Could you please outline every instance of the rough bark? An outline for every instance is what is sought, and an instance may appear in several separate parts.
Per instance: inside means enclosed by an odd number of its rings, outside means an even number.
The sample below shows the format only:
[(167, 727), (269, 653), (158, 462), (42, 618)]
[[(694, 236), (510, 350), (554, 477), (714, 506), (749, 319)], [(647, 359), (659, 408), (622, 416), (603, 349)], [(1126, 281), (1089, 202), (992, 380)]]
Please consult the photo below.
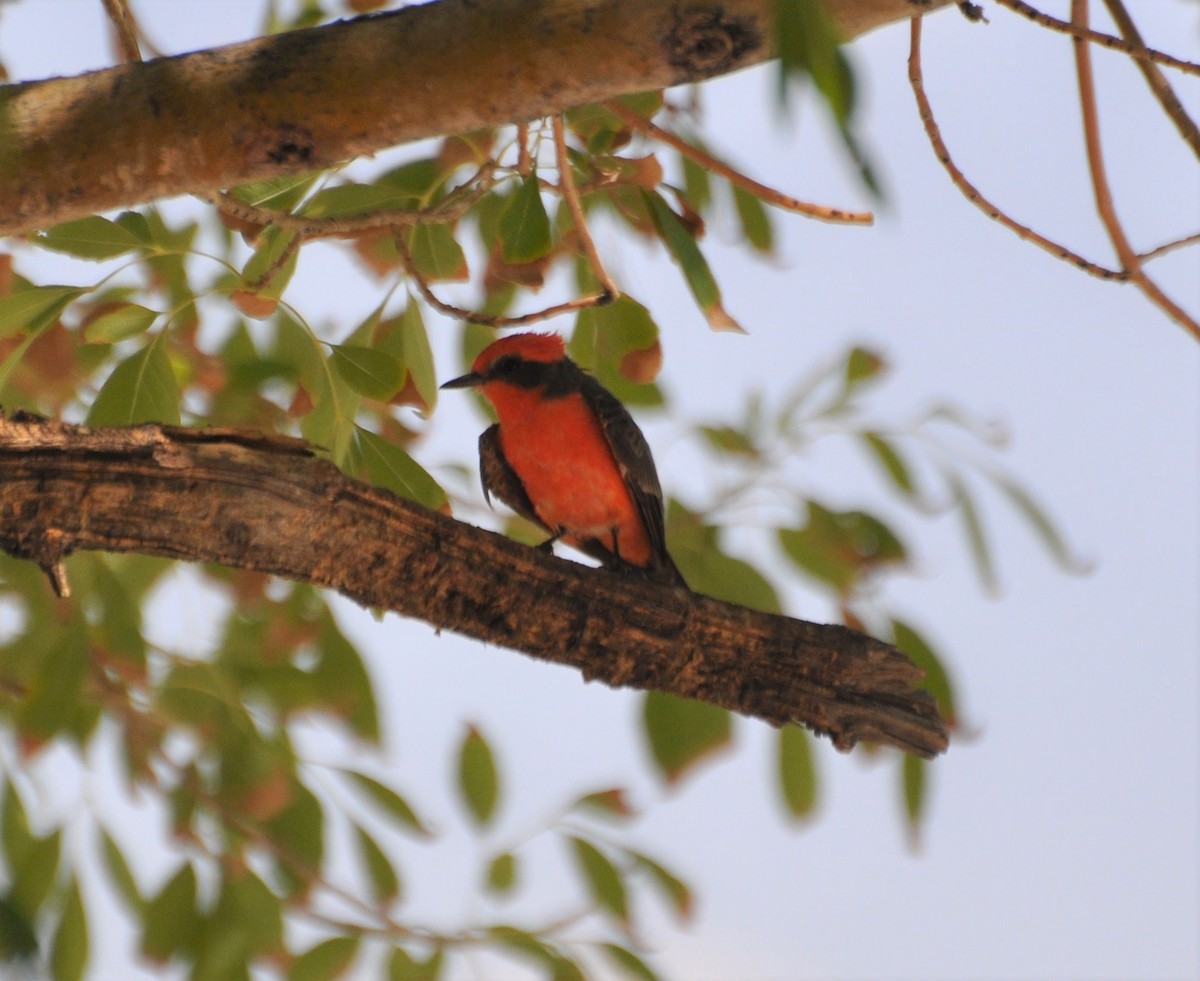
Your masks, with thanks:
[[(408, 141), (541, 117), (579, 104), (715, 77), (773, 57), (773, 0), (721, 0), (693, 3), (664, 0), (438, 0), (432, 3), (199, 52), (121, 66), (71, 77), (0, 86), (0, 235), (26, 232), (85, 215), (182, 193), (206, 192), (256, 180), (317, 169)], [(879, 25), (943, 5), (947, 0), (829, 0), (829, 9), (847, 39)]]
[(364, 605), (385, 608), (475, 638), (579, 669), (586, 679), (697, 698), (776, 725), (797, 721), (830, 736), (842, 750), (864, 741), (886, 744), (928, 757), (947, 748), (947, 730), (930, 696), (913, 688), (922, 673), (895, 648), (851, 630), (760, 613), (678, 589), (591, 569), (454, 520), (348, 478), (293, 439), (229, 430), (176, 428), (154, 425), (91, 429), (23, 416), (0, 418), (0, 549), (42, 564), (61, 589), (70, 570), (62, 559), (78, 550), (129, 551), (250, 569), (329, 587)]

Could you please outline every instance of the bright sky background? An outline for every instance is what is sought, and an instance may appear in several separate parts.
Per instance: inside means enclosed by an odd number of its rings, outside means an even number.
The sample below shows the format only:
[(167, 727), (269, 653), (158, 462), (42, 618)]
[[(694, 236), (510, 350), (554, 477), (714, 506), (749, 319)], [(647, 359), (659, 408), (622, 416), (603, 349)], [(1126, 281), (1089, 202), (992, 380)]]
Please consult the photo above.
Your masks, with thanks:
[[(344, 603), (345, 623), (372, 651), (372, 671), (385, 692), (391, 760), (382, 772), (433, 814), (446, 833), (436, 849), (401, 852), (412, 901), (425, 921), (452, 928), (479, 914), (469, 894), (477, 853), (453, 819), (451, 761), (466, 720), (480, 724), (499, 752), (509, 795), (496, 842), (517, 841), (561, 803), (619, 780), (650, 810), (630, 840), (681, 870), (700, 896), (695, 925), (681, 932), (664, 919), (650, 937), (666, 976), (681, 978), (1184, 978), (1199, 975), (1200, 571), (1200, 347), (1129, 287), (1104, 284), (1058, 262), (982, 216), (948, 183), (921, 131), (904, 72), (909, 30), (897, 24), (853, 45), (865, 106), (861, 128), (889, 192), (874, 229), (846, 229), (780, 215), (781, 261), (753, 264), (723, 245), (731, 231), (716, 226), (705, 248), (747, 337), (710, 334), (670, 266), (601, 235), (620, 283), (651, 307), (662, 326), (672, 417), (644, 419), (667, 490), (696, 505), (704, 501), (702, 459), (679, 439), (686, 421), (729, 419), (755, 387), (777, 400), (808, 370), (859, 342), (884, 351), (896, 373), (874, 404), (894, 422), (943, 397), (1003, 423), (1014, 437), (1002, 462), (1031, 486), (1093, 572), (1064, 575), (995, 495), (985, 496), (988, 526), (999, 553), (1003, 595), (982, 596), (953, 518), (917, 522), (898, 507), (853, 449), (831, 443), (803, 461), (804, 480), (827, 499), (892, 515), (918, 550), (921, 575), (890, 587), (889, 606), (927, 631), (950, 661), (971, 733), (933, 767), (930, 818), (916, 852), (905, 843), (893, 759), (872, 763), (819, 746), (824, 806), (808, 826), (787, 827), (776, 804), (764, 727), (742, 723), (736, 750), (665, 798), (646, 773), (634, 727), (636, 696), (582, 684), (576, 674), (388, 616), (381, 624)], [(1020, 218), (1099, 261), (1111, 261), (1086, 180), (1069, 43), (989, 4), (990, 25), (971, 25), (951, 9), (928, 19), (925, 34), (925, 78), (948, 143), (979, 188)], [(1096, 51), (1105, 142), (1118, 206), (1142, 249), (1200, 226), (1200, 177), (1125, 59)], [(778, 126), (769, 67), (704, 87), (712, 141), (758, 178), (798, 196), (842, 206), (868, 205), (818, 111), (806, 101), (789, 127)], [(111, 64), (98, 0), (30, 0), (0, 7), (0, 56), (16, 81)], [(180, 52), (252, 36), (258, 5), (210, 0), (145, 0), (134, 7), (166, 51)], [(314, 247), (288, 295), (313, 321), (348, 328), (377, 303), (378, 290)], [(1200, 8), (1177, 0), (1130, 4), (1149, 43), (1200, 61)], [(421, 454), (428, 466), (469, 458), (482, 423), (466, 398), (447, 397)], [(1195, 248), (1152, 266), (1188, 309), (1200, 311), (1200, 265)], [(181, 587), (171, 616), (187, 631), (206, 632), (205, 599)], [(786, 588), (790, 612), (821, 619), (828, 611), (794, 578)], [(124, 978), (117, 928), (95, 939), (109, 979)], [(1194, 119), (1200, 112), (1200, 84), (1171, 74)], [(438, 372), (457, 373), (447, 326)]]

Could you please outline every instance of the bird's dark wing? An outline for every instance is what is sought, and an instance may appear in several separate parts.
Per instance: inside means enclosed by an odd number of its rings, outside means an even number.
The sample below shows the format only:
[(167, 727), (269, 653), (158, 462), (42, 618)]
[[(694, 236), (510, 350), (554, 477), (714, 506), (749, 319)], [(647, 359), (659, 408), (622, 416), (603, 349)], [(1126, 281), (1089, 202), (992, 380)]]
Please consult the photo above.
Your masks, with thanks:
[(663, 494), (650, 449), (641, 431), (623, 404), (590, 375), (582, 372), (579, 384), (582, 397), (595, 414), (621, 472), (627, 482), (635, 505), (641, 517), (655, 556), (657, 572), (663, 573), (666, 579), (682, 584), (683, 580), (667, 550), (666, 541)]
[(495, 424), (485, 430), (479, 438), (480, 474), (484, 495), (490, 505), (493, 495), (512, 510), (540, 527), (546, 527), (538, 517), (521, 481), (504, 456), (499, 437), (499, 426)]

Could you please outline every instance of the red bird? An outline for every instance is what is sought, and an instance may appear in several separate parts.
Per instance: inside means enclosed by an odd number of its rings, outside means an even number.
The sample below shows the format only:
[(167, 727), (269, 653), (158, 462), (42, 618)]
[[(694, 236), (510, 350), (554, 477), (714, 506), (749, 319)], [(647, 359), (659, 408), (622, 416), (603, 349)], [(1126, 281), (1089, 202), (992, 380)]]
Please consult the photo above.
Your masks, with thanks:
[(616, 398), (566, 356), (563, 340), (558, 335), (527, 333), (498, 339), (477, 356), (469, 373), (445, 383), (442, 388), (477, 387), (493, 406), (500, 422), (484, 431), (479, 441), (481, 476), (485, 497), (494, 496), (515, 511), (543, 528), (552, 536), (547, 544), (560, 539), (606, 565), (644, 574), (665, 582), (684, 586), (684, 581), (666, 549), (662, 490), (646, 440), (627, 410)]

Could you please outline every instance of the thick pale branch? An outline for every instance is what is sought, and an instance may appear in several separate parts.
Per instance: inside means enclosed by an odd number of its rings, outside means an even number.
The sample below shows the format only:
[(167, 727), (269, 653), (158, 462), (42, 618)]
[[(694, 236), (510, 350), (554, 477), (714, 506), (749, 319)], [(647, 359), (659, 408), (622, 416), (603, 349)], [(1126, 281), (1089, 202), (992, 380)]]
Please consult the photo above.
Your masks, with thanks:
[[(700, 3), (654, 0), (440, 0), (430, 3), (201, 52), (120, 66), (75, 77), (0, 86), (0, 235), (28, 231), (91, 213), (183, 193), (206, 193), (250, 181), (321, 168), (409, 141), (542, 117), (579, 104), (715, 77), (765, 60), (773, 56), (773, 0), (721, 0)], [(829, 0), (829, 9), (846, 38), (911, 14), (912, 0)], [(923, 0), (922, 10), (943, 5), (944, 0)]]
[(582, 670), (584, 677), (611, 685), (660, 690), (707, 701), (777, 725), (797, 721), (830, 736), (840, 749), (870, 740), (929, 757), (947, 748), (947, 729), (928, 694), (914, 690), (921, 672), (896, 649), (846, 628), (763, 614), (673, 588), (584, 567), (425, 509), (348, 478), (294, 440), (227, 430), (192, 430), (146, 425), (129, 428), (91, 429), (26, 417), (0, 418), (0, 548), (55, 571), (73, 550), (136, 552), (251, 569), (329, 587), (364, 605), (386, 608), (462, 634)]

